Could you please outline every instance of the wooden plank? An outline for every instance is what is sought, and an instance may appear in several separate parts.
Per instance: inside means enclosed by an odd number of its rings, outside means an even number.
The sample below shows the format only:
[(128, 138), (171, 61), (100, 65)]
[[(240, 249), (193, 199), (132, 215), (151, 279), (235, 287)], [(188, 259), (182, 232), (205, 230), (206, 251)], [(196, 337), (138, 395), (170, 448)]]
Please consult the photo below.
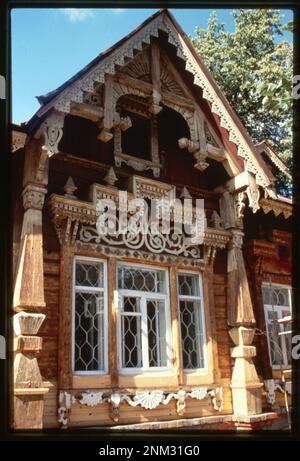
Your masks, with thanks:
[(173, 352), (173, 362), (179, 385), (183, 385), (183, 367), (181, 351), (181, 336), (179, 319), (178, 298), (177, 275), (177, 267), (171, 266), (169, 271), (170, 283), (170, 300), (171, 314), (172, 330)]
[(72, 268), (73, 266), (74, 248), (66, 245), (62, 245), (61, 250), (60, 282), (60, 295), (59, 318), (59, 336), (58, 361), (59, 365), (58, 370), (58, 384), (60, 389), (69, 389), (71, 385), (72, 371), (71, 361), (72, 321), (72, 284), (73, 272)]
[(118, 298), (116, 290), (116, 266), (117, 268), (116, 258), (109, 258), (108, 261), (108, 318), (109, 340), (109, 371), (111, 378), (111, 384), (112, 388), (118, 387), (118, 372), (117, 349), (117, 318)]

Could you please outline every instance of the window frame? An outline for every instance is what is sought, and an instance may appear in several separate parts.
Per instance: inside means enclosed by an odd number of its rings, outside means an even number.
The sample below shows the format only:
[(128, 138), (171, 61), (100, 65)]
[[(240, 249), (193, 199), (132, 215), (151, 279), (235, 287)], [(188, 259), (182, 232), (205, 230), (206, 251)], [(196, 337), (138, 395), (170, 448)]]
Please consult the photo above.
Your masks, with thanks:
[[(100, 376), (107, 375), (108, 371), (108, 299), (108, 290), (107, 267), (107, 260), (101, 258), (85, 256), (74, 255), (73, 259), (72, 276), (72, 323), (71, 334), (72, 338), (71, 345), (71, 360), (72, 374), (75, 376)], [(103, 292), (103, 306), (104, 312), (103, 314), (104, 334), (103, 345), (104, 343), (103, 364), (103, 370), (75, 370), (75, 310), (76, 288), (82, 288), (82, 291), (89, 293)], [(100, 263), (103, 265), (103, 288), (80, 286), (76, 286), (76, 264), (78, 261)]]
[[(203, 289), (203, 280), (202, 273), (200, 272), (189, 270), (183, 270), (180, 269), (176, 270), (177, 280), (177, 291), (178, 307), (177, 305), (179, 323), (180, 337), (180, 350), (182, 365), (183, 372), (186, 374), (207, 374), (209, 370), (208, 369), (208, 357), (207, 332), (205, 316), (204, 296)], [(204, 367), (201, 368), (189, 369), (184, 368), (183, 363), (183, 346), (181, 326), (180, 317), (180, 301), (182, 300), (199, 301), (200, 309), (200, 313), (202, 325), (203, 345), (203, 357)], [(198, 277), (199, 287), (199, 296), (181, 295), (179, 291), (179, 275), (195, 275)]]
[[(286, 343), (283, 336), (279, 336), (280, 350), (281, 348), (284, 363), (280, 364), (273, 364), (272, 361), (270, 341), (269, 326), (268, 311), (277, 312), (277, 318), (279, 319), (283, 318), (282, 313), (283, 310), (287, 310), (289, 308), (291, 316), (292, 314), (292, 286), (288, 285), (272, 283), (272, 288), (283, 288), (288, 290), (289, 306), (277, 305), (265, 304), (263, 300), (264, 313), (266, 333), (268, 346), (268, 353), (269, 357), (270, 365), (273, 370), (279, 370), (283, 369), (287, 370), (292, 368), (292, 364), (288, 364), (286, 345)], [(262, 284), (262, 288), (270, 288), (270, 284), (266, 282)], [(284, 331), (284, 326), (281, 324), (279, 324), (280, 331)], [(263, 292), (262, 294), (262, 300), (263, 298)]]
[[(136, 375), (140, 376), (145, 375), (164, 375), (174, 371), (173, 358), (172, 327), (171, 321), (169, 279), (169, 273), (168, 268), (140, 263), (135, 263), (124, 261), (118, 261), (116, 267), (116, 288), (118, 295), (117, 317), (116, 321), (118, 341), (117, 348), (117, 353), (118, 373), (121, 375)], [(165, 302), (166, 341), (167, 365), (163, 367), (136, 367), (124, 368), (122, 362), (122, 323), (121, 319), (122, 315), (121, 299), (124, 297), (135, 297), (141, 299), (141, 332), (143, 329), (143, 324), (148, 332), (147, 318), (143, 317), (143, 310), (145, 315), (146, 300), (151, 299), (164, 300)], [(121, 266), (140, 269), (149, 269), (165, 272), (165, 279), (166, 293), (161, 293), (149, 292), (134, 290), (120, 289), (118, 286), (118, 271)], [(147, 341), (143, 340), (143, 334), (142, 336), (141, 342), (142, 344), (142, 357), (144, 358), (148, 353), (148, 349), (144, 350), (144, 346)], [(144, 304), (144, 309), (143, 309), (142, 304)]]

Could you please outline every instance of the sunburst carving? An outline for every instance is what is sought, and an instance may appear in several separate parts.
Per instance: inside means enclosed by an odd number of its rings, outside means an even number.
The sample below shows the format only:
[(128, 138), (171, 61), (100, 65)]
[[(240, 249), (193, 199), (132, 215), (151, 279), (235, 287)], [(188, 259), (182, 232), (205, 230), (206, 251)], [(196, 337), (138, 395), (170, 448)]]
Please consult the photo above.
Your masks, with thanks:
[(205, 132), (206, 140), (207, 142), (215, 147), (219, 147), (219, 146), (216, 141), (208, 127), (206, 123), (205, 124)]
[(149, 48), (141, 53), (139, 53), (137, 57), (130, 61), (122, 70), (125, 73), (131, 77), (145, 81), (150, 82), (151, 80), (150, 62), (149, 53)]
[(178, 84), (166, 69), (162, 66), (161, 73), (161, 80), (162, 90), (164, 91), (168, 91), (179, 96), (185, 97), (182, 91), (180, 86)]

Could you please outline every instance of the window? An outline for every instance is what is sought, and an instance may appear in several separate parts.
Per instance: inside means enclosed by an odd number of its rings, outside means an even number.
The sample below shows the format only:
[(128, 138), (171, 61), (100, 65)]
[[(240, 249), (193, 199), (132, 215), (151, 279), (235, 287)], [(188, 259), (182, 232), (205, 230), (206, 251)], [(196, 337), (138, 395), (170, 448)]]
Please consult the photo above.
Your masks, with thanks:
[(206, 362), (205, 329), (202, 302), (202, 290), (200, 274), (184, 273), (178, 272), (178, 286), (179, 308), (181, 332), (182, 356), (184, 370), (189, 371), (193, 371), (206, 368)]
[[(291, 288), (289, 287), (276, 285), (270, 286), (264, 285), (262, 288), (266, 326), (268, 341), (270, 361), (273, 368), (290, 367), (291, 365), (291, 323), (282, 324), (278, 323), (278, 320), (291, 315)], [(284, 333), (285, 331), (289, 333)]]
[(105, 284), (106, 284), (106, 263), (97, 259), (87, 258), (75, 258), (74, 263), (74, 290), (73, 297), (74, 301), (73, 318), (73, 371), (77, 374), (87, 374), (104, 373), (107, 369), (107, 312)]
[(124, 371), (151, 371), (168, 369), (171, 365), (171, 339), (167, 283), (167, 271), (148, 267), (121, 265), (118, 268), (118, 285), (120, 308), (119, 324), (120, 340), (120, 368)]

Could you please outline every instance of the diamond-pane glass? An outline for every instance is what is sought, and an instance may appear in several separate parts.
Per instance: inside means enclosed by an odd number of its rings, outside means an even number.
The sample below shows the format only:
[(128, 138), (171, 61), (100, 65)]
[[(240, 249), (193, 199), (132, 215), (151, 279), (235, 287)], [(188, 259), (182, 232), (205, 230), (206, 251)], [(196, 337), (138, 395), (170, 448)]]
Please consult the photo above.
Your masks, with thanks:
[[(287, 333), (283, 335), (282, 334), (282, 339), (285, 343), (285, 346), (287, 358), (287, 364), (290, 365), (291, 365), (292, 361), (291, 350), (292, 352), (292, 341), (291, 343), (292, 338), (291, 333)], [(289, 332), (291, 329), (292, 328), (290, 323), (288, 323), (282, 325), (283, 331)], [(285, 317), (290, 315), (290, 311), (284, 310), (282, 312), (282, 316)]]
[(192, 296), (198, 296), (200, 295), (199, 290), (199, 279), (197, 275), (187, 274), (180, 274), (178, 277), (179, 291), (179, 295)]
[(166, 275), (164, 271), (147, 268), (140, 268), (128, 266), (122, 266), (118, 268), (118, 285), (120, 297), (121, 314), (121, 344), (122, 368), (138, 368), (147, 369), (157, 367), (164, 367), (168, 366), (167, 348), (168, 341), (167, 340), (168, 335), (166, 321)]
[(289, 289), (287, 288), (282, 287), (278, 288), (274, 287), (264, 287), (262, 288), (263, 296), (263, 300), (264, 304), (268, 305), (281, 306), (290, 306), (289, 291)]
[(141, 330), (141, 315), (130, 315), (130, 313), (140, 313), (140, 299), (133, 297), (124, 297), (123, 302), (123, 313), (121, 318), (122, 324), (122, 366), (125, 368), (137, 368), (142, 367), (142, 353)]
[(147, 300), (147, 314), (148, 336), (148, 345), (149, 363), (149, 367), (159, 367), (167, 365), (167, 354), (166, 331), (165, 310), (164, 305), (164, 301), (156, 300)]
[(267, 334), (268, 334), (271, 363), (274, 366), (286, 366), (291, 365), (291, 352), (292, 348), (291, 341), (291, 333), (281, 334), (285, 331), (290, 331), (291, 327), (290, 323), (278, 323), (278, 320), (291, 315), (291, 289), (288, 287), (272, 286), (263, 286), (262, 289), (263, 299), (266, 311)]
[(196, 301), (180, 300), (180, 319), (181, 329), (182, 351), (184, 369), (196, 369), (204, 367), (203, 344), (203, 327), (201, 323), (200, 301)]
[(76, 261), (76, 267), (75, 282), (76, 286), (83, 286), (90, 287), (103, 288), (103, 264), (94, 262)]
[(269, 341), (270, 347), (271, 361), (273, 365), (279, 365), (283, 364), (283, 355), (281, 345), (280, 337), (279, 335), (280, 329), (279, 325), (276, 321), (278, 320), (278, 312), (269, 310), (268, 313), (268, 329)]
[(103, 293), (92, 293), (76, 292), (75, 297), (75, 371), (83, 371), (104, 370), (104, 304)]
[(165, 285), (165, 272), (163, 271), (147, 269), (139, 269), (125, 266), (123, 267), (119, 267), (118, 272), (118, 288), (121, 289), (149, 292), (156, 293), (165, 293), (166, 288)]

